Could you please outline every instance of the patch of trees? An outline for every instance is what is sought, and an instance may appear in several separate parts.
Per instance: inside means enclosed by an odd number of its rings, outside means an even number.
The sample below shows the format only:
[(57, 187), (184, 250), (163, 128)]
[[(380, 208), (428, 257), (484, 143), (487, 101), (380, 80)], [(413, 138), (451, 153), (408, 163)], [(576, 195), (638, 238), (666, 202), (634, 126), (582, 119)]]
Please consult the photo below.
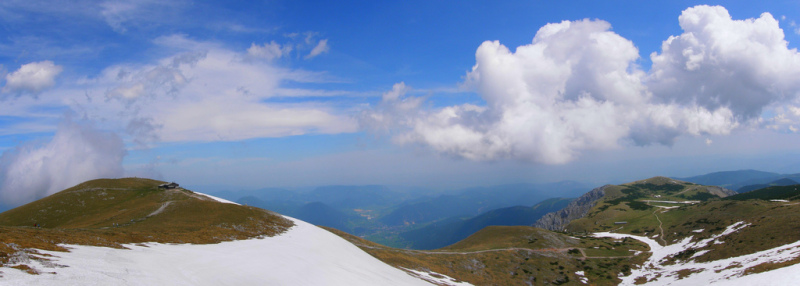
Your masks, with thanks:
[(658, 191), (675, 192), (683, 190), (685, 186), (681, 184), (674, 184), (668, 183), (660, 185), (649, 183), (643, 183), (639, 184), (635, 184), (626, 187), (633, 189), (634, 188), (639, 190), (644, 189), (654, 191)]
[(651, 206), (650, 206), (645, 203), (638, 201), (629, 201), (628, 204), (629, 207), (634, 210), (647, 210), (651, 208)]
[(679, 197), (689, 200), (705, 201), (713, 198), (717, 198), (718, 197), (710, 193), (703, 192), (699, 192), (695, 194), (690, 196), (686, 196), (685, 194), (679, 195)]

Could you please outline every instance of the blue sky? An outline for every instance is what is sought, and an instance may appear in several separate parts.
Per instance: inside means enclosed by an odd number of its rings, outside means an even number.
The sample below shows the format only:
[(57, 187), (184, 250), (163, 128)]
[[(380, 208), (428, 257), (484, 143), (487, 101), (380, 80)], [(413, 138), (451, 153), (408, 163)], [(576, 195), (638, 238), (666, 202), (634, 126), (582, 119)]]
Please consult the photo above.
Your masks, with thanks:
[(654, 175), (685, 176), (715, 171), (750, 168), (780, 172), (800, 172), (800, 79), (800, 25), (800, 1), (663, 1), (405, 1), (390, 3), (367, 1), (168, 1), (3, 1), (0, 5), (0, 122), (0, 194), (4, 202), (21, 203), (96, 177), (142, 176), (175, 181), (194, 186), (223, 185), (245, 188), (309, 186), (331, 184), (381, 184), (449, 188), (510, 183), (578, 180), (594, 184), (640, 179)]

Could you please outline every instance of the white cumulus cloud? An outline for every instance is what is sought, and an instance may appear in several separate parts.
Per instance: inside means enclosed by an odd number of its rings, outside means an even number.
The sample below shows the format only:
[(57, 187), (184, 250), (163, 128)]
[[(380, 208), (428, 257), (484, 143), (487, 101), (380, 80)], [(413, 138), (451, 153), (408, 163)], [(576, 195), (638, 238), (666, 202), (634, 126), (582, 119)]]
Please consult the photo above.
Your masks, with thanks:
[(360, 124), (366, 130), (388, 130), (394, 141), (403, 144), (421, 144), (441, 153), (474, 160), (516, 159), (551, 164), (563, 163), (576, 159), (583, 151), (615, 149), (628, 142), (638, 145), (658, 144), (671, 145), (681, 135), (726, 135), (739, 126), (757, 123), (762, 109), (774, 104), (798, 98), (800, 86), (800, 58), (796, 50), (789, 49), (776, 20), (766, 12), (759, 19), (733, 20), (723, 7), (698, 6), (685, 10), (678, 20), (685, 33), (663, 41), (662, 52), (651, 55), (653, 66), (648, 73), (635, 64), (640, 55), (634, 43), (613, 32), (609, 23), (599, 20), (566, 21), (546, 25), (538, 30), (531, 43), (512, 50), (497, 41), (486, 41), (476, 50), (476, 64), (467, 74), (464, 86), (475, 90), (486, 102), (485, 106), (465, 104), (435, 109), (425, 108), (421, 98), (406, 96), (407, 87), (403, 84), (386, 93), (382, 102), (362, 114)]
[(798, 97), (800, 93), (800, 55), (796, 49), (789, 49), (782, 30), (771, 14), (765, 13), (755, 19), (733, 20), (725, 8), (718, 6), (697, 6), (684, 11), (678, 19), (684, 34), (671, 37), (662, 43), (662, 53), (653, 53), (651, 57), (653, 64), (647, 87), (660, 99), (666, 102), (677, 102), (683, 104), (697, 104), (708, 109), (729, 108), (738, 119), (752, 119), (759, 116), (763, 108), (770, 104)]
[(37, 94), (46, 89), (53, 87), (55, 84), (55, 79), (64, 69), (60, 66), (56, 65), (51, 61), (43, 61), (30, 63), (23, 65), (17, 70), (5, 76), (6, 82), (2, 92), (11, 93), (26, 93)]

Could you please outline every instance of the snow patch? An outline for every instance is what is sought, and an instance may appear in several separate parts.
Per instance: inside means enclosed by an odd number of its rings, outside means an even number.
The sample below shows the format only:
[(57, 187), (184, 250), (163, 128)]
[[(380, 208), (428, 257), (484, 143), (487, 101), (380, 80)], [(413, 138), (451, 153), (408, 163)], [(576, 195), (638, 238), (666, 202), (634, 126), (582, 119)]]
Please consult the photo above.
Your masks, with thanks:
[(219, 202), (224, 203), (239, 205), (241, 205), (240, 204), (224, 199), (210, 195), (202, 193), (196, 192), (193, 193), (204, 196)]
[(694, 254), (692, 256), (690, 259), (691, 259), (704, 255), (706, 253), (710, 252), (710, 250), (702, 250), (698, 251)]
[(705, 230), (703, 229), (698, 229), (696, 230), (692, 230), (692, 232), (697, 233), (701, 233)]
[(584, 284), (588, 284), (589, 280), (585, 275), (584, 271), (578, 271), (574, 274), (579, 277), (580, 282)]
[(408, 272), (413, 276), (418, 278), (432, 283), (437, 285), (458, 286), (472, 286), (472, 284), (463, 281), (459, 281), (449, 276), (434, 272), (430, 271), (421, 271), (402, 267), (400, 268)]

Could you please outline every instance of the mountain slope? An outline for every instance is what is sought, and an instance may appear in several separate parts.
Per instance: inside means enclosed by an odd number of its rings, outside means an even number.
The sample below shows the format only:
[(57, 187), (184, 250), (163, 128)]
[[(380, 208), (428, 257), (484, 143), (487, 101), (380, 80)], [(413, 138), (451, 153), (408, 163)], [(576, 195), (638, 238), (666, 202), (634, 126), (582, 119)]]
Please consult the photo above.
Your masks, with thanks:
[[(648, 243), (651, 255), (643, 265), (634, 269), (631, 273), (620, 276), (624, 285), (640, 284), (646, 282), (661, 285), (673, 283), (695, 285), (714, 283), (736, 283), (738, 277), (765, 272), (800, 263), (800, 233), (793, 231), (800, 228), (800, 195), (795, 186), (772, 187), (722, 198), (708, 196), (722, 190), (693, 185), (689, 185), (676, 181), (657, 184), (650, 179), (622, 185), (620, 189), (607, 193), (584, 217), (570, 222), (565, 228), (574, 234), (589, 233), (605, 237), (632, 238)], [(657, 192), (662, 196), (657, 200), (652, 198)], [(676, 199), (698, 197), (693, 201)], [(710, 192), (697, 192), (692, 194), (693, 190), (705, 190)]]
[(0, 226), (39, 226), (43, 229), (57, 229), (57, 231), (76, 233), (66, 239), (80, 239), (85, 236), (97, 236), (105, 238), (109, 245), (150, 241), (156, 242), (195, 243), (213, 243), (228, 240), (274, 235), (284, 231), (291, 226), (291, 222), (272, 212), (257, 208), (219, 202), (211, 197), (183, 189), (161, 189), (157, 186), (165, 182), (138, 178), (126, 178), (122, 179), (104, 179), (89, 181), (28, 204), (0, 213)]
[(410, 250), (390, 248), (340, 231), (331, 230), (377, 258), (391, 265), (408, 269), (427, 269), (477, 285), (579, 285), (583, 284), (602, 285), (617, 285), (619, 281), (617, 277), (618, 273), (628, 273), (637, 264), (646, 260), (645, 255), (633, 255), (647, 249), (646, 245), (632, 239), (616, 242), (611, 239), (588, 237), (572, 237), (562, 234), (527, 226), (489, 226), (456, 244), (440, 249), (429, 251)]
[[(487, 211), (495, 209), (520, 205), (533, 205), (549, 198), (545, 194), (552, 190), (543, 189), (540, 185), (522, 184), (507, 185), (466, 189), (432, 198), (422, 199), (405, 203), (386, 215), (380, 218), (381, 222), (388, 226), (396, 226), (422, 224), (453, 217), (463, 217), (474, 216)], [(578, 185), (572, 182), (554, 185), (554, 187), (571, 190)]]
[(570, 221), (581, 218), (586, 215), (591, 208), (597, 203), (595, 202), (605, 196), (605, 189), (613, 187), (610, 184), (602, 187), (594, 189), (590, 191), (569, 203), (565, 208), (554, 212), (548, 213), (534, 223), (533, 226), (536, 227), (555, 231), (563, 229)]
[(90, 181), (4, 213), (0, 214), (0, 284), (23, 285), (217, 285), (224, 284), (241, 285), (264, 284), (291, 285), (376, 285), (431, 285), (419, 278), (455, 285), (436, 273), (404, 271), (385, 264), (331, 233), (303, 221), (281, 216), (266, 210), (241, 205), (184, 189), (161, 189), (156, 186), (164, 182), (134, 178)]
[(465, 220), (445, 221), (427, 226), (422, 228), (409, 231), (400, 234), (405, 240), (411, 243), (410, 248), (417, 249), (433, 249), (440, 248), (455, 243), (488, 226), (493, 225), (501, 226), (530, 225), (547, 213), (564, 208), (572, 199), (555, 198), (546, 200), (531, 207), (517, 206), (492, 210), (474, 217)]
[(785, 186), (775, 186), (767, 187), (724, 198), (727, 200), (749, 200), (753, 199), (764, 200), (796, 200), (800, 199), (800, 191), (797, 190), (800, 185), (789, 185)]
[[(230, 241), (217, 244), (149, 244), (126, 245), (127, 249), (119, 249), (84, 246), (69, 246), (71, 252), (44, 251), (29, 255), (34, 257), (46, 255), (49, 261), (36, 261), (30, 265), (42, 274), (32, 275), (13, 269), (4, 268), (0, 282), (15, 285), (33, 284), (40, 285), (85, 285), (89, 283), (100, 285), (321, 285), (432, 285), (381, 262), (342, 239), (324, 230), (298, 220), (292, 220), (295, 226), (285, 234), (265, 239)], [(52, 265), (63, 265), (69, 267), (56, 267)]]
[(782, 178), (768, 183), (763, 184), (759, 184), (747, 185), (737, 189), (736, 191), (739, 193), (744, 193), (772, 186), (786, 186), (795, 185), (799, 183), (789, 178)]
[(655, 209), (663, 205), (678, 204), (688, 201), (702, 201), (729, 196), (737, 193), (730, 190), (715, 186), (703, 186), (664, 177), (654, 177), (649, 179), (637, 181), (620, 185), (608, 185), (595, 189), (580, 197), (564, 209), (547, 215), (535, 223), (534, 226), (552, 230), (585, 231), (602, 231), (614, 228), (615, 224), (621, 223), (637, 217), (647, 216)]

